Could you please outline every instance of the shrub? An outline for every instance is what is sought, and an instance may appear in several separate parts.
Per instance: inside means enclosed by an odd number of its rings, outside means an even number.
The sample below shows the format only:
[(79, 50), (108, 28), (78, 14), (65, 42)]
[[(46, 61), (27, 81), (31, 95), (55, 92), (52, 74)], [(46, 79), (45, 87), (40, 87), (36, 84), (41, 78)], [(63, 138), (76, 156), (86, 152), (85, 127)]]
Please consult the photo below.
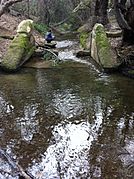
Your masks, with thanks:
[(34, 23), (34, 27), (39, 33), (44, 34), (46, 33), (48, 29), (47, 25), (42, 24)]

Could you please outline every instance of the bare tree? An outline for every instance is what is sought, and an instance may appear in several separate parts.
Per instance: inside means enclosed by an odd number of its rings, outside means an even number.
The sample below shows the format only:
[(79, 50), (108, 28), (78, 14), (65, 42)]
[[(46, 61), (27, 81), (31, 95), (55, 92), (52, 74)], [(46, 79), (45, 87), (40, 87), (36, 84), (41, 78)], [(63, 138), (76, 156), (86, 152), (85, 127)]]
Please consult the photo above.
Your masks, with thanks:
[(24, 1), (22, 0), (0, 0), (0, 17), (3, 13), (4, 15), (4, 13), (8, 8), (9, 7), (18, 2)]

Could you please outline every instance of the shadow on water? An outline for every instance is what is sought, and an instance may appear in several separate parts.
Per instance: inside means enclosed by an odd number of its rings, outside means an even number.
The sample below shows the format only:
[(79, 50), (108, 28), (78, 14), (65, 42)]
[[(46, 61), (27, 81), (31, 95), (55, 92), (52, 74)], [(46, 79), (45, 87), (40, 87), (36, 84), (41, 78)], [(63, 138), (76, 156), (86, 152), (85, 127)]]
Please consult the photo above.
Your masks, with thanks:
[[(26, 171), (32, 174), (36, 179), (73, 178), (80, 178), (120, 179), (133, 178), (134, 174), (134, 140), (133, 136), (134, 122), (134, 95), (133, 91), (134, 81), (117, 75), (107, 75), (99, 73), (92, 68), (82, 68), (49, 69), (25, 69), (15, 74), (0, 74), (0, 148), (5, 152)], [(0, 155), (0, 179), (10, 178), (14, 179), (18, 178), (18, 174), (15, 168)]]

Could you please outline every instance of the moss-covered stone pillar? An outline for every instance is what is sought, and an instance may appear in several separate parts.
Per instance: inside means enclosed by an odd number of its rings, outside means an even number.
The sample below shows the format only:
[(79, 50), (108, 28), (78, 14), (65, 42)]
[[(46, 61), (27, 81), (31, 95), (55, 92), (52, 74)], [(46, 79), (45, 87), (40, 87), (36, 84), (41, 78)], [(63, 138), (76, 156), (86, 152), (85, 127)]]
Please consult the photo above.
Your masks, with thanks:
[(120, 63), (117, 58), (116, 52), (112, 48), (107, 36), (103, 25), (96, 23), (92, 31), (91, 46), (91, 55), (94, 60), (101, 66), (105, 69), (113, 69), (117, 68), (120, 64)]
[(21, 68), (22, 64), (28, 60), (34, 52), (35, 48), (35, 42), (34, 38), (32, 34), (33, 26), (33, 21), (28, 19), (27, 20), (23, 20), (18, 26), (17, 31), (17, 33), (15, 37), (12, 41), (8, 48), (7, 52), (2, 60), (1, 65), (4, 70), (9, 71), (16, 71), (20, 66)]

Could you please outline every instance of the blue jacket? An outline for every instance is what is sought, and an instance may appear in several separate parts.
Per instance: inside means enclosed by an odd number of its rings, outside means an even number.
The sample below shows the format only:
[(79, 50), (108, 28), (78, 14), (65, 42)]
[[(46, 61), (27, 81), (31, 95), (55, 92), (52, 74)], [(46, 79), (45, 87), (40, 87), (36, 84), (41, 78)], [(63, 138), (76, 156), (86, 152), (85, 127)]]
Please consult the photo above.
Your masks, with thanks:
[(46, 36), (45, 37), (46, 40), (53, 40), (54, 38), (54, 37), (51, 32), (47, 32)]

